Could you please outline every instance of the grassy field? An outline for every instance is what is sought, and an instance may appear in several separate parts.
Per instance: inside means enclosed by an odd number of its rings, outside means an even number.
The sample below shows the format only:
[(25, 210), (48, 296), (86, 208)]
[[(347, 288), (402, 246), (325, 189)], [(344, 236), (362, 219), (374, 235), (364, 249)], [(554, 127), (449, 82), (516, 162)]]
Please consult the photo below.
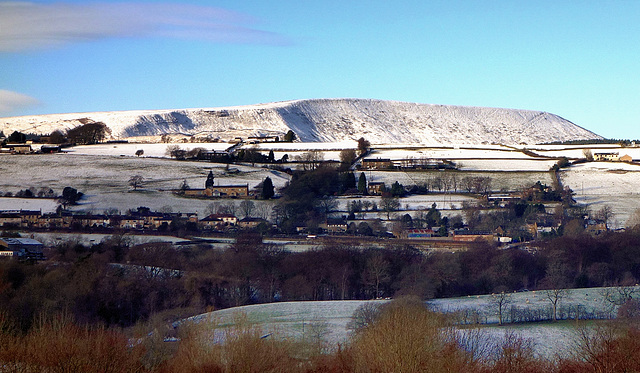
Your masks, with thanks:
[[(240, 319), (260, 328), (264, 334), (272, 333), (285, 338), (316, 338), (320, 336), (330, 345), (347, 342), (351, 333), (347, 326), (355, 310), (364, 303), (383, 304), (389, 300), (373, 300), (371, 301), (327, 301), (305, 302), (287, 302), (245, 306), (221, 310), (195, 316), (173, 325), (177, 326), (185, 322), (199, 324), (204, 327), (215, 327), (217, 331), (212, 331), (216, 337), (221, 337), (223, 329), (235, 325)], [(479, 327), (487, 340), (499, 341), (506, 333), (513, 332), (532, 341), (535, 353), (548, 358), (568, 353), (576, 336), (576, 321), (542, 322), (498, 325), (495, 307), (491, 302), (491, 294), (481, 296), (440, 299), (426, 301), (430, 308), (446, 313), (466, 309), (474, 309), (485, 315), (488, 324), (476, 325), (463, 325), (458, 328), (463, 333)], [(603, 288), (570, 289), (560, 303), (559, 311), (566, 310), (572, 307), (581, 306), (584, 310), (606, 314), (615, 314), (615, 309), (602, 297)], [(512, 306), (532, 308), (549, 308), (550, 304), (542, 292), (521, 292), (512, 294)]]

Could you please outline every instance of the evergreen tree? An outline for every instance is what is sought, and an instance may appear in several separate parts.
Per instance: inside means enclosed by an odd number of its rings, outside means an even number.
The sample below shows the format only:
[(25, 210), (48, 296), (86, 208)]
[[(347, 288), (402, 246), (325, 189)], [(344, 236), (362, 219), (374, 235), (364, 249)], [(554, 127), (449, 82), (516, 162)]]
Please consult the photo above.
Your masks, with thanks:
[(287, 142), (293, 142), (296, 138), (296, 134), (291, 130), (290, 130), (285, 134), (284, 139), (284, 141)]
[(213, 188), (214, 184), (214, 177), (212, 171), (210, 171), (207, 177), (207, 179), (205, 183), (205, 189)]
[(357, 188), (359, 193), (366, 195), (367, 193), (367, 182), (366, 177), (364, 173), (361, 173), (358, 180)]
[(262, 185), (262, 198), (265, 199), (269, 199), (273, 197), (275, 193), (274, 192), (274, 187), (272, 181), (270, 177), (266, 177)]

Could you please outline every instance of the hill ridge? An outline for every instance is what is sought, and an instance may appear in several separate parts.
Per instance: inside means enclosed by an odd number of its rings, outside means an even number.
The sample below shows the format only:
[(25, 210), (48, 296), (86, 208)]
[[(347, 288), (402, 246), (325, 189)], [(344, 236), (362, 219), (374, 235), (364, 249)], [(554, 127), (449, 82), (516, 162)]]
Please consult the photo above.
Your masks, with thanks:
[(0, 119), (0, 127), (5, 133), (15, 131), (45, 134), (57, 129), (67, 130), (88, 121), (103, 122), (111, 129), (113, 139), (178, 133), (186, 135), (209, 136), (226, 140), (237, 137), (281, 135), (292, 129), (303, 142), (331, 142), (364, 137), (373, 143), (472, 143), (529, 144), (545, 142), (584, 139), (597, 139), (602, 137), (557, 115), (543, 111), (414, 103), (408, 102), (372, 99), (334, 98), (293, 100), (242, 106), (208, 108), (145, 110), (57, 114), (4, 118)]

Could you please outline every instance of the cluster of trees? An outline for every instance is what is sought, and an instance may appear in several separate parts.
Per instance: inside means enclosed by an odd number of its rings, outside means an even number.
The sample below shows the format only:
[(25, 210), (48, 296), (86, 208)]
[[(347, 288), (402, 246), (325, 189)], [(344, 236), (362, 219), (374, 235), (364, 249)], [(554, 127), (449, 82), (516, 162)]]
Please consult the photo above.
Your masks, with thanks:
[(372, 372), (428, 372), (529, 373), (634, 372), (640, 370), (640, 331), (638, 318), (627, 318), (622, 322), (607, 322), (594, 326), (578, 325), (567, 356), (551, 359), (538, 356), (531, 340), (509, 331), (502, 337), (496, 337), (481, 329), (458, 330), (447, 316), (430, 311), (419, 299), (402, 298), (382, 305), (367, 304), (354, 312), (351, 324), (355, 329), (349, 340), (337, 347), (327, 341), (328, 328), (325, 324), (310, 322), (300, 338), (289, 338), (263, 330), (249, 323), (245, 315), (239, 315), (234, 326), (219, 330), (225, 336), (216, 343), (211, 343), (211, 334), (220, 326), (210, 322), (184, 325), (179, 330), (179, 341), (172, 343), (163, 342), (162, 328), (156, 328), (151, 334), (133, 333), (136, 343), (131, 343), (131, 336), (119, 331), (90, 326), (83, 327), (68, 316), (42, 317), (40, 323), (26, 332), (16, 331), (13, 324), (5, 319), (0, 319), (0, 362), (6, 371), (152, 372), (337, 372), (341, 373)]
[(101, 122), (92, 122), (68, 130), (66, 136), (70, 142), (81, 144), (96, 144), (104, 140), (105, 138), (110, 132), (109, 128), (105, 124)]
[(499, 250), (488, 244), (479, 243), (476, 247), (464, 252), (436, 252), (426, 255), (419, 250), (407, 246), (378, 249), (363, 249), (337, 243), (327, 243), (320, 249), (304, 252), (287, 252), (262, 242), (260, 235), (247, 233), (239, 236), (236, 243), (226, 250), (212, 250), (207, 247), (177, 248), (165, 242), (133, 245), (122, 236), (115, 236), (90, 248), (75, 242), (61, 243), (46, 255), (58, 265), (38, 264), (31, 265), (9, 260), (0, 260), (0, 311), (25, 328), (29, 328), (34, 316), (45, 310), (71, 312), (76, 319), (108, 325), (130, 326), (161, 311), (186, 309), (191, 312), (272, 301), (366, 299), (391, 296), (412, 295), (423, 299), (530, 289), (555, 289), (623, 284), (634, 284), (640, 276), (640, 232), (611, 233), (597, 238), (589, 236), (563, 237), (551, 240), (534, 252), (515, 249)]
[(276, 222), (283, 232), (294, 233), (298, 225), (305, 223), (307, 227), (316, 227), (326, 219), (327, 214), (335, 210), (337, 206), (336, 196), (349, 190), (356, 191), (355, 175), (350, 171), (341, 172), (333, 167), (321, 165), (317, 168), (309, 171), (298, 171), (293, 173), (291, 181), (281, 190), (282, 196), (274, 210)]

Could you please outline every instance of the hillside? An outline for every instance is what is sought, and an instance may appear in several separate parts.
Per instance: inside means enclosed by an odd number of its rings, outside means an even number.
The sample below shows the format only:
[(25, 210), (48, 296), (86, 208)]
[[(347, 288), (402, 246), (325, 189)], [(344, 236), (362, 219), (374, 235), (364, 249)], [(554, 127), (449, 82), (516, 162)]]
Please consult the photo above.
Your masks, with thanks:
[(17, 130), (28, 133), (47, 134), (56, 129), (67, 129), (92, 121), (105, 123), (112, 131), (111, 136), (116, 139), (143, 136), (158, 136), (164, 134), (177, 134), (205, 136), (227, 140), (231, 138), (265, 135), (283, 135), (291, 128), (303, 142), (327, 142), (364, 137), (373, 143), (404, 143), (447, 144), (474, 143), (529, 144), (578, 139), (592, 139), (601, 137), (556, 115), (544, 112), (508, 109), (421, 104), (389, 101), (357, 99), (313, 99), (223, 108), (60, 114), (4, 118), (0, 119), (0, 129), (7, 134)]

